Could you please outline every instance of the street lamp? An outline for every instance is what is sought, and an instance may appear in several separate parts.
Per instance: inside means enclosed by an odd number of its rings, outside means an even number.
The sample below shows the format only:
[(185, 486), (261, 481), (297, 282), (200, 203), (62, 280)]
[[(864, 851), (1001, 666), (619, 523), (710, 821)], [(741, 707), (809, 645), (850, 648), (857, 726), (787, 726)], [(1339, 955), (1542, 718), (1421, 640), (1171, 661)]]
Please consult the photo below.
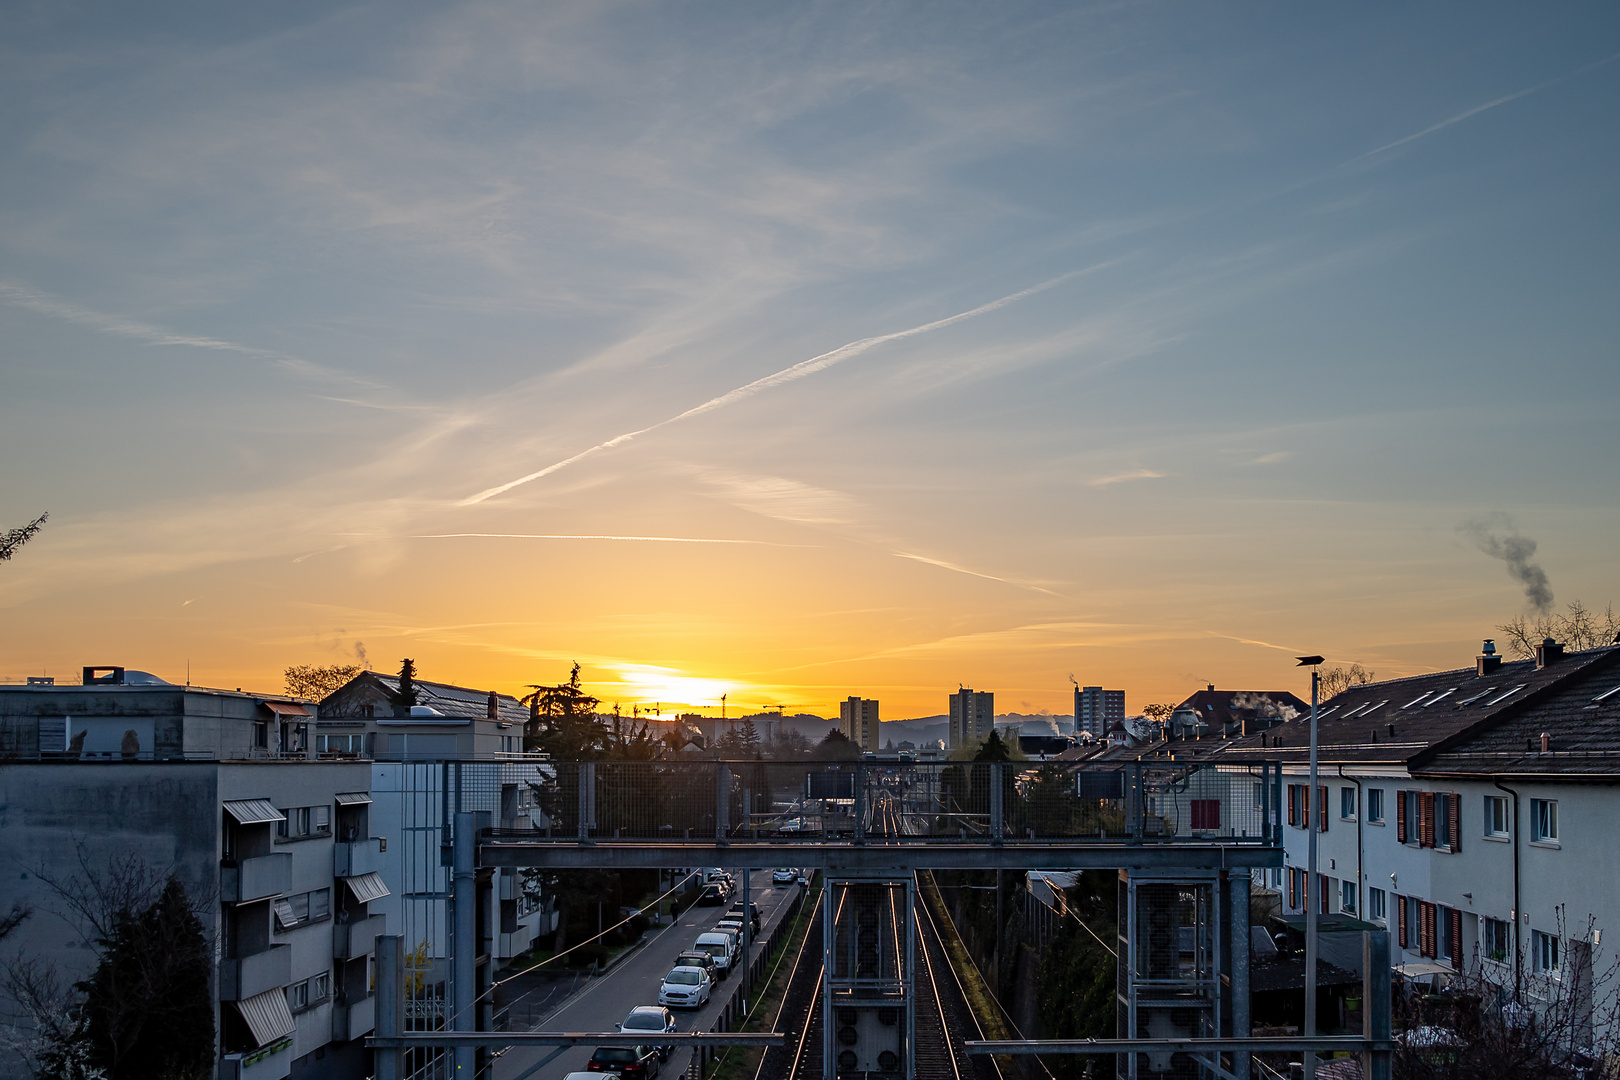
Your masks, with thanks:
[[(1318, 667), (1325, 661), (1321, 655), (1297, 657), (1298, 666), (1311, 666), (1311, 712), (1309, 738), (1309, 785), (1304, 808), (1304, 823), (1308, 831), (1307, 878), (1305, 891), (1305, 955), (1303, 1033), (1307, 1038), (1316, 1035), (1317, 982), (1316, 977), (1318, 943), (1317, 910), (1324, 898), (1312, 895), (1321, 889), (1318, 872), (1318, 817), (1326, 812), (1325, 800), (1318, 808), (1318, 710), (1320, 677)], [(1307, 1048), (1304, 1060), (1304, 1080), (1315, 1080), (1316, 1053)]]

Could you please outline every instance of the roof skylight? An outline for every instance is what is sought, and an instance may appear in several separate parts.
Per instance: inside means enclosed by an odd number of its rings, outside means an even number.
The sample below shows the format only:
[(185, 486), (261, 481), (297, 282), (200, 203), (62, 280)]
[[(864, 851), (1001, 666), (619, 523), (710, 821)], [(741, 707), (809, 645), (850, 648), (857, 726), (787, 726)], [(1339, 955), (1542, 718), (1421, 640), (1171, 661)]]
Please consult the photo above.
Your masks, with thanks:
[(1515, 686), (1492, 699), (1484, 703), (1481, 707), (1490, 707), (1503, 701), (1525, 688), (1526, 683)]

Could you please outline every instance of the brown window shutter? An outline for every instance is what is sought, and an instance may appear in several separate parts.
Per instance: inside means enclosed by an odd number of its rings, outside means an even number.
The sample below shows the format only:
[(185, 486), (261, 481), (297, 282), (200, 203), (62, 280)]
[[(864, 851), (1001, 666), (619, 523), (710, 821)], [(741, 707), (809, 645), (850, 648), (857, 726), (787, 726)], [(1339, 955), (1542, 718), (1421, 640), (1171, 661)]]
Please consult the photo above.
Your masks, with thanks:
[(1421, 847), (1435, 847), (1435, 797), (1433, 792), (1419, 792), (1419, 812), (1420, 826), (1419, 841)]
[(1398, 844), (1408, 844), (1407, 797), (1407, 791), (1396, 791), (1397, 827)]
[(1449, 847), (1452, 852), (1459, 852), (1461, 848), (1461, 797), (1453, 792), (1448, 798), (1449, 837), (1450, 841)]
[(1319, 820), (1318, 831), (1326, 832), (1328, 828), (1328, 789), (1325, 785), (1318, 788), (1318, 810)]
[(1420, 902), (1421, 936), (1421, 954), (1427, 957), (1435, 958), (1437, 951), (1437, 931), (1436, 908), (1434, 904), (1427, 902)]
[(1455, 969), (1461, 970), (1462, 964), (1462, 912), (1457, 909), (1451, 909), (1449, 913), (1450, 917), (1450, 962)]
[(1287, 787), (1287, 808), (1288, 824), (1291, 826), (1297, 826), (1297, 785), (1289, 784)]
[(1396, 894), (1393, 898), (1397, 906), (1398, 926), (1398, 942), (1401, 948), (1409, 948), (1408, 917), (1408, 906), (1406, 898)]
[(1293, 868), (1289, 868), (1288, 873), (1288, 905), (1291, 910), (1299, 906), (1298, 899), (1298, 885), (1297, 870)]

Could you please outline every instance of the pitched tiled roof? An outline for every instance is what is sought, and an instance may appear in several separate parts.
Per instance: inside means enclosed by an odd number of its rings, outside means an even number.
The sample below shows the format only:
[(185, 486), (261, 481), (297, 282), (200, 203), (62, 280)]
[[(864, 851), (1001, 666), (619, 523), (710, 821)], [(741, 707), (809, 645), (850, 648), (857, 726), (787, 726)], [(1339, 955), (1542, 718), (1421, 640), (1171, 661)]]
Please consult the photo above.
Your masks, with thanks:
[[(481, 719), (486, 717), (490, 691), (463, 687), (418, 679), (414, 681), (417, 705), (430, 707), (447, 716), (465, 719)], [(497, 694), (497, 720), (522, 725), (528, 720), (528, 709), (513, 696)], [(356, 677), (372, 682), (392, 699), (399, 691), (400, 681), (399, 676), (368, 672)]]
[(1244, 720), (1254, 720), (1258, 714), (1288, 717), (1308, 714), (1309, 704), (1286, 690), (1265, 692), (1206, 689), (1194, 693), (1176, 707), (1175, 713), (1191, 713), (1216, 733), (1238, 728)]
[[(1452, 670), (1363, 685), (1342, 692), (1321, 705), (1319, 719), (1319, 759), (1325, 763), (1391, 763), (1416, 768), (1450, 754), (1459, 762), (1489, 733), (1497, 754), (1524, 744), (1525, 734), (1512, 725), (1519, 717), (1539, 734), (1542, 717), (1582, 711), (1596, 693), (1620, 682), (1620, 647), (1611, 646), (1568, 654), (1538, 670), (1534, 660), (1508, 662), (1481, 676), (1473, 669)], [(1222, 756), (1301, 763), (1308, 759), (1309, 713), (1303, 719), (1281, 724), (1259, 735), (1231, 740), (1222, 748)], [(1602, 736), (1596, 728), (1586, 734), (1595, 750), (1608, 738), (1620, 752), (1620, 705), (1584, 713), (1593, 719), (1612, 718), (1614, 734)], [(1571, 737), (1580, 723), (1570, 719)]]

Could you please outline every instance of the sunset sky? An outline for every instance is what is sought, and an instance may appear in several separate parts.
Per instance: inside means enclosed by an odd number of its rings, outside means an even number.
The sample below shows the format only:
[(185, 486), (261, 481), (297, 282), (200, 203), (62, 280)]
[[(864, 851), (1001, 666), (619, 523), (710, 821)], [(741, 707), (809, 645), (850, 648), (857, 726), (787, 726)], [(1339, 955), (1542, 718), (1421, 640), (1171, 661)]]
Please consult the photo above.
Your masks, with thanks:
[(942, 712), (958, 683), (996, 692), (998, 711), (1068, 711), (1070, 678), (1127, 690), (1130, 709), (1217, 686), (1309, 692), (1291, 657), (1305, 651), (1393, 676), (1468, 664), (1493, 624), (1528, 610), (1529, 564), (1544, 569), (1555, 603), (1620, 601), (1620, 9), (1596, 5), (590, 4), (10, 4), (0, 23), (0, 531), (50, 511), (47, 529), (0, 569), (0, 682), (112, 663), (208, 685), (278, 691), (287, 664), (416, 660), (422, 677), (504, 690), (564, 678), (572, 660), (605, 701), (830, 713), (849, 693), (880, 698), (885, 719)]

